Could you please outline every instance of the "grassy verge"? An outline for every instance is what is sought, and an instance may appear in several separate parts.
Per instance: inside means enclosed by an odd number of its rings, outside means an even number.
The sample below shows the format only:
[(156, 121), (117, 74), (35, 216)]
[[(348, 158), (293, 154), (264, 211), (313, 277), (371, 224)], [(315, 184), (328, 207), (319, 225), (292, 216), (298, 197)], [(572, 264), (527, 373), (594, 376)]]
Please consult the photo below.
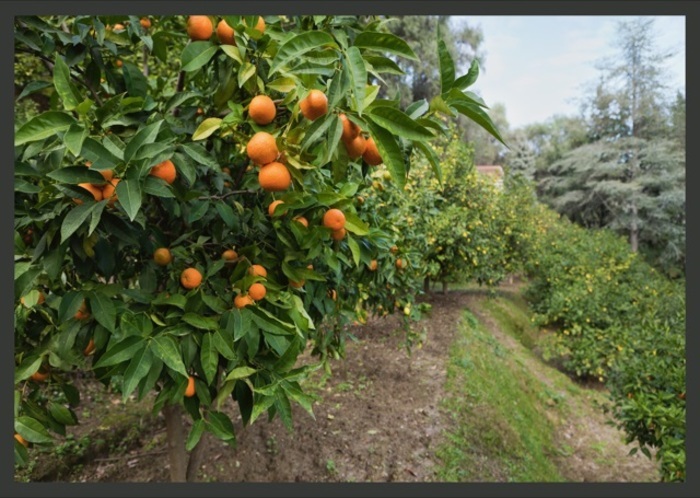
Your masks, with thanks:
[(451, 350), (448, 368), (446, 390), (448, 394), (443, 403), (443, 408), (453, 420), (452, 428), (446, 435), (445, 441), (437, 451), (440, 462), (436, 477), (439, 481), (482, 482), (560, 482), (564, 480), (550, 457), (557, 452), (554, 442), (555, 425), (543, 414), (549, 407), (542, 383), (530, 375), (526, 367), (512, 355), (487, 331), (482, 327), (471, 313), (465, 311), (463, 321), (459, 326), (458, 337)]

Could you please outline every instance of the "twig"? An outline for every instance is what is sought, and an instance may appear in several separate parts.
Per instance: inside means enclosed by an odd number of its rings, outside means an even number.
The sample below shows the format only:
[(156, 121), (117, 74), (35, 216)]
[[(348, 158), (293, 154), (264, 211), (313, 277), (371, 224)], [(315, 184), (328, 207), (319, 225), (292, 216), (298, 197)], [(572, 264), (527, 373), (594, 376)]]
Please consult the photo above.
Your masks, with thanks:
[[(180, 93), (182, 92), (184, 88), (185, 78), (185, 73), (184, 71), (180, 71), (178, 78), (176, 89), (176, 94)], [(173, 109), (173, 116), (177, 117), (178, 115), (179, 117), (179, 106)]]
[(156, 451), (138, 454), (134, 455), (128, 454), (112, 457), (99, 458), (95, 458), (94, 461), (103, 462), (112, 461), (116, 461), (121, 460), (127, 458), (139, 458), (149, 456), (157, 455), (167, 453), (167, 450), (160, 450)]
[(222, 200), (230, 196), (235, 195), (244, 194), (248, 195), (257, 194), (258, 192), (254, 190), (234, 190), (219, 196), (202, 196), (197, 199), (200, 200)]
[(149, 75), (148, 55), (149, 56), (148, 48), (144, 45), (142, 49), (143, 55), (143, 72), (144, 76), (148, 77)]

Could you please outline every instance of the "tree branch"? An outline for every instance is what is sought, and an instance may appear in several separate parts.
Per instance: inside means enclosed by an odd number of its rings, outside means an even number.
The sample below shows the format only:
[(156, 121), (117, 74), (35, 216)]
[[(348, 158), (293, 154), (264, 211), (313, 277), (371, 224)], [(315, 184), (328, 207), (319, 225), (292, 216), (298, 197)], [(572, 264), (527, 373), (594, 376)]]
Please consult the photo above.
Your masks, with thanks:
[[(176, 94), (182, 92), (184, 88), (185, 78), (185, 73), (184, 71), (180, 71), (178, 78), (176, 89)], [(177, 117), (178, 115), (179, 117), (179, 106), (173, 109), (173, 116)]]
[(219, 196), (202, 196), (197, 199), (200, 200), (222, 200), (230, 196), (235, 195), (243, 194), (250, 195), (257, 194), (258, 192), (254, 190), (234, 190)]

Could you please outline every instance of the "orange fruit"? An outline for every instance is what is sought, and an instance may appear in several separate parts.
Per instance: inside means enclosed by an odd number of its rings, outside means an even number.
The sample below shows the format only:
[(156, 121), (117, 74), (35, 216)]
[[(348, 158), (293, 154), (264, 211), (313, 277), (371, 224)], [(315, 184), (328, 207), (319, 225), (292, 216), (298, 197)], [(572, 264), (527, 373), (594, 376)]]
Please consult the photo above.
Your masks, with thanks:
[(341, 228), (340, 230), (336, 230), (331, 233), (331, 236), (333, 240), (339, 241), (344, 239), (346, 235), (346, 231), (345, 228)]
[(175, 166), (171, 160), (166, 160), (152, 167), (149, 174), (156, 177), (160, 178), (167, 182), (168, 184), (172, 184), (175, 180), (177, 176), (177, 172)]
[(334, 231), (340, 230), (345, 227), (346, 219), (344, 213), (340, 210), (336, 208), (327, 210), (323, 217), (323, 225), (328, 228)]
[(204, 112), (204, 110), (200, 107), (198, 107), (196, 113), (198, 115), (202, 115)]
[(303, 116), (312, 121), (326, 114), (328, 107), (328, 100), (326, 95), (321, 91), (313, 88), (304, 99), (300, 101), (300, 109)]
[[(111, 170), (98, 170), (99, 173), (103, 176), (104, 180), (110, 182), (113, 178), (113, 171)], [(89, 161), (84, 164), (89, 168), (93, 165)], [(103, 187), (92, 184), (94, 186), (101, 189)]]
[(248, 271), (250, 275), (259, 276), (265, 278), (267, 277), (267, 272), (266, 270), (263, 266), (255, 264), (250, 267)]
[(366, 141), (366, 147), (362, 155), (363, 159), (371, 166), (377, 166), (383, 162), (375, 142), (373, 138), (369, 137)]
[(260, 168), (258, 175), (258, 180), (260, 185), (264, 190), (274, 192), (283, 191), (287, 189), (291, 186), (292, 180), (291, 175), (286, 167), (282, 163), (276, 162), (272, 162)]
[(363, 135), (360, 134), (350, 141), (343, 142), (346, 148), (348, 155), (351, 159), (356, 159), (362, 156), (366, 149), (367, 142)]
[(95, 348), (95, 344), (93, 339), (91, 338), (88, 343), (83, 352), (84, 356), (88, 356), (94, 352)]
[(258, 301), (264, 298), (266, 294), (266, 289), (264, 285), (260, 283), (254, 283), (249, 287), (248, 292), (249, 297), (256, 301)]
[(141, 26), (145, 29), (149, 29), (151, 26), (151, 20), (146, 17), (144, 17), (140, 19), (140, 22)]
[(307, 219), (304, 217), (300, 216), (293, 218), (293, 221), (295, 221), (301, 224), (307, 228), (308, 228), (309, 224)]
[(168, 248), (163, 247), (156, 249), (154, 253), (153, 258), (156, 264), (160, 266), (167, 266), (172, 260), (172, 255)]
[(17, 433), (15, 433), (14, 438), (21, 444), (26, 447), (30, 446), (29, 445), (29, 444), (22, 436)]
[(236, 251), (232, 249), (227, 249), (229, 250), (225, 250), (222, 254), (222, 258), (225, 260), (229, 261), (233, 261), (237, 259), (238, 255)]
[(117, 59), (115, 62), (115, 66), (119, 68), (123, 66), (123, 61), (121, 59)]
[(262, 125), (266, 125), (272, 122), (276, 115), (276, 107), (273, 101), (269, 96), (263, 95), (257, 95), (250, 102), (248, 110), (249, 117), (257, 124)]
[(110, 182), (103, 186), (102, 190), (103, 198), (105, 199), (109, 199), (108, 204), (109, 206), (113, 206), (118, 199), (118, 197), (116, 194), (116, 187), (120, 180), (119, 178), (113, 178)]
[(279, 155), (279, 151), (274, 137), (270, 134), (266, 132), (256, 132), (246, 145), (246, 151), (249, 158), (255, 163), (259, 165), (266, 165), (276, 160)]
[(266, 26), (266, 24), (263, 18), (261, 17), (259, 17), (257, 22), (255, 28), (256, 29), (262, 33), (264, 33)]
[(237, 309), (241, 309), (249, 305), (255, 304), (254, 303), (253, 298), (248, 295), (238, 294), (234, 299), (234, 305)]
[(236, 45), (234, 37), (235, 30), (223, 19), (218, 23), (216, 31), (219, 41), (224, 44), (231, 45)]
[(360, 134), (361, 130), (359, 126), (353, 122), (349, 120), (345, 114), (340, 114), (339, 117), (342, 123), (342, 133), (341, 138), (344, 142), (348, 142), (353, 140)]
[(364, 204), (365, 199), (361, 196), (358, 196), (357, 199), (356, 198), (358, 204), (360, 205)]
[(78, 320), (85, 320), (89, 318), (90, 316), (85, 300), (83, 300), (80, 307), (73, 317), (77, 319)]
[(230, 176), (231, 174), (231, 169), (228, 167), (223, 167), (222, 169), (222, 173), (224, 173)]
[(393, 254), (396, 254), (398, 251), (398, 247), (395, 245), (390, 248), (390, 252)]
[[(37, 306), (43, 304), (45, 301), (45, 297), (43, 293), (44, 292), (39, 291), (39, 296), (36, 304)], [(21, 297), (20, 301), (22, 305), (24, 305), (26, 308), (26, 302), (24, 297)]]
[(275, 210), (277, 206), (284, 203), (284, 201), (280, 200), (275, 200), (270, 204), (268, 208), (268, 212), (270, 216), (273, 216)]
[(202, 280), (202, 274), (195, 268), (190, 267), (184, 270), (181, 274), (180, 281), (182, 286), (187, 289), (193, 289), (197, 287), (201, 284)]
[(124, 25), (123, 25), (119, 23), (115, 24), (113, 29), (116, 31), (119, 30), (123, 30), (125, 29)]
[(44, 370), (43, 372), (41, 368), (38, 371), (31, 375), (31, 379), (37, 382), (42, 382), (46, 380), (49, 376), (49, 372)]
[(188, 381), (188, 382), (184, 395), (186, 397), (190, 397), (194, 396), (196, 391), (195, 384), (195, 379), (193, 376), (189, 376)]
[(209, 40), (213, 33), (213, 26), (212, 22), (208, 16), (200, 15), (193, 15), (188, 17), (187, 26), (187, 34), (192, 41), (202, 41)]
[(328, 295), (332, 300), (336, 301), (337, 299), (337, 291), (334, 289), (329, 289), (328, 291)]
[(289, 284), (294, 288), (300, 288), (305, 284), (305, 280), (302, 279), (301, 281), (290, 281)]
[(406, 267), (407, 265), (407, 264), (405, 260), (401, 258), (400, 258), (396, 260), (396, 266), (398, 269), (402, 269)]
[[(77, 185), (86, 190), (92, 194), (96, 202), (102, 201), (103, 197), (103, 192), (100, 188), (95, 186), (90, 183), (81, 183)], [(84, 202), (80, 199), (76, 198), (73, 199), (75, 203), (80, 205)]]
[(372, 271), (376, 271), (378, 267), (378, 264), (377, 260), (371, 260), (371, 261), (368, 266), (371, 272)]

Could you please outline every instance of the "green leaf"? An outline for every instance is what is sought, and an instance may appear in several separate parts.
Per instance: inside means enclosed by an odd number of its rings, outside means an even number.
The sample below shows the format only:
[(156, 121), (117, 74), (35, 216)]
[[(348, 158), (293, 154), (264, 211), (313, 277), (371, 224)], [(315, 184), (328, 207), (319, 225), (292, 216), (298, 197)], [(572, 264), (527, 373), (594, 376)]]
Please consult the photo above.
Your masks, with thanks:
[(455, 79), (455, 67), (454, 62), (450, 54), (444, 41), (442, 39), (438, 41), (438, 48), (441, 83), (441, 93), (446, 93), (453, 86)]
[(200, 354), (201, 365), (208, 384), (212, 383), (215, 377), (218, 365), (219, 355), (215, 347), (214, 342), (212, 339), (212, 334), (206, 333), (203, 336)]
[(224, 222), (229, 228), (234, 228), (235, 224), (235, 214), (233, 210), (229, 205), (224, 202), (217, 202), (215, 205), (217, 211)]
[(462, 114), (468, 117), (487, 131), (504, 145), (507, 145), (489, 116), (479, 105), (462, 102), (452, 103), (452, 105), (455, 109)]
[(216, 436), (225, 441), (235, 440), (235, 436), (233, 424), (228, 416), (221, 412), (211, 411), (209, 414), (208, 425), (211, 432)]
[(428, 160), (435, 175), (440, 183), (442, 184), (443, 180), (441, 167), (439, 158), (437, 154), (429, 143), (421, 142), (414, 142), (414, 144), (423, 154)]
[(123, 62), (123, 72), (126, 88), (128, 94), (137, 97), (146, 97), (148, 92), (148, 80), (138, 67), (132, 63), (128, 62)]
[(252, 411), (250, 418), (249, 425), (252, 425), (259, 416), (271, 407), (274, 403), (276, 398), (273, 396), (256, 396)]
[(257, 372), (257, 370), (250, 367), (242, 366), (244, 367), (239, 367), (234, 369), (229, 373), (225, 379), (227, 381), (243, 379), (247, 378)]
[(388, 33), (384, 33), (369, 31), (363, 31), (355, 39), (354, 46), (381, 52), (386, 52), (401, 56), (413, 60), (419, 60), (416, 55), (410, 47), (407, 42), (395, 35)]
[(92, 314), (99, 323), (108, 330), (113, 333), (115, 332), (116, 320), (116, 309), (111, 299), (106, 295), (99, 292), (95, 292), (88, 296), (89, 306)]
[(33, 357), (26, 358), (19, 367), (16, 368), (15, 373), (15, 384), (16, 384), (27, 379), (36, 372), (38, 371), (41, 366), (43, 361), (43, 357), (39, 356), (31, 356)]
[(31, 94), (44, 89), (53, 85), (49, 82), (45, 81), (31, 81), (24, 87), (19, 95), (16, 99), (16, 102), (27, 96)]
[(77, 425), (78, 422), (74, 414), (66, 407), (60, 404), (53, 402), (49, 402), (48, 407), (51, 417), (55, 420), (60, 424), (65, 425)]
[(378, 56), (364, 55), (365, 62), (368, 62), (376, 73), (386, 73), (398, 75), (402, 77), (405, 73), (394, 61), (386, 57), (382, 56)]
[(384, 106), (379, 106), (371, 109), (367, 114), (373, 122), (394, 134), (406, 139), (419, 141), (432, 139), (434, 136), (430, 131), (416, 122), (400, 110), (392, 107)]
[(83, 143), (88, 134), (88, 130), (81, 125), (76, 123), (70, 126), (70, 127), (65, 133), (63, 139), (64, 143), (70, 152), (75, 155), (79, 155), (82, 149)]
[(360, 248), (356, 240), (352, 236), (347, 238), (348, 245), (351, 251), (355, 265), (355, 266), (359, 266), (360, 258)]
[(326, 156), (324, 160), (324, 164), (330, 161), (338, 147), (341, 139), (342, 133), (342, 122), (337, 115), (333, 114), (332, 122), (328, 133), (327, 144), (328, 144), (327, 149)]
[(208, 166), (216, 170), (220, 170), (220, 166), (217, 162), (202, 145), (193, 143), (180, 144), (180, 148), (197, 163)]
[(59, 132), (67, 129), (76, 123), (75, 119), (68, 114), (58, 111), (48, 111), (32, 118), (21, 126), (17, 131), (15, 135), (14, 145), (19, 146), (29, 142), (39, 141), (52, 136)]
[(225, 54), (233, 59), (240, 64), (244, 63), (243, 62), (240, 52), (239, 48), (237, 46), (229, 45), (221, 45), (221, 49)]
[(217, 330), (214, 334), (213, 338), (213, 342), (218, 352), (225, 358), (229, 360), (234, 360), (237, 356), (232, 347), (233, 341), (226, 338), (221, 330)]
[(458, 78), (454, 81), (453, 87), (462, 90), (466, 89), (477, 81), (479, 73), (479, 64), (477, 59), (474, 59), (471, 64), (467, 74), (462, 76)]
[(336, 120), (340, 119), (334, 114), (329, 113), (321, 118), (314, 121), (308, 128), (302, 143), (302, 153), (311, 145), (320, 139), (333, 122), (334, 118)]
[(156, 139), (164, 120), (160, 120), (156, 122), (146, 126), (137, 132), (129, 141), (124, 150), (124, 161), (128, 163), (135, 155), (136, 153), (143, 145), (153, 143)]
[(194, 141), (201, 140), (208, 137), (221, 127), (222, 118), (208, 118), (203, 120), (192, 135), (192, 140)]
[(154, 354), (166, 365), (176, 372), (181, 374), (185, 377), (189, 377), (183, 361), (182, 356), (177, 344), (173, 338), (169, 336), (160, 336), (153, 339), (151, 344)]
[(57, 53), (54, 64), (54, 74), (53, 80), (54, 86), (64, 105), (64, 108), (69, 111), (74, 110), (82, 100), (82, 98), (76, 88), (70, 80), (70, 70), (63, 59), (61, 55)]
[(337, 47), (332, 36), (326, 32), (320, 31), (306, 31), (291, 38), (281, 45), (277, 53), (270, 64), (270, 70), (268, 74), (270, 76), (277, 72), (283, 65), (292, 60), (299, 60), (300, 56), (305, 53), (316, 48), (324, 46)]
[(117, 184), (116, 191), (119, 202), (126, 212), (132, 222), (138, 213), (142, 204), (142, 198), (141, 187), (139, 181), (135, 179), (126, 179), (121, 181)]
[(87, 203), (74, 207), (65, 217), (61, 226), (61, 243), (65, 242), (85, 221), (98, 204), (93, 202), (94, 203)]
[(356, 215), (350, 212), (345, 212), (346, 222), (345, 226), (346, 230), (359, 236), (367, 235), (369, 232), (369, 225), (363, 221)]
[(293, 325), (282, 321), (263, 308), (256, 307), (250, 310), (250, 314), (252, 319), (264, 332), (273, 334), (284, 335), (294, 334), (294, 329)]
[(83, 300), (83, 296), (82, 292), (76, 291), (67, 291), (61, 299), (58, 310), (58, 319), (59, 323), (65, 322), (74, 317), (81, 305)]
[(184, 295), (178, 294), (174, 294), (168, 297), (167, 298), (165, 294), (161, 294), (152, 301), (152, 304), (157, 305), (165, 305), (174, 306), (184, 310), (187, 302), (187, 300)]
[(298, 388), (287, 382), (282, 382), (281, 385), (284, 390), (290, 398), (296, 402), (305, 409), (310, 416), (315, 419), (315, 416), (313, 412), (313, 406), (314, 398), (303, 392)]
[(194, 421), (186, 442), (185, 447), (186, 451), (191, 451), (198, 443), (204, 431), (205, 427), (205, 422), (203, 418), (198, 420)]
[(119, 163), (120, 159), (112, 154), (107, 148), (97, 141), (91, 138), (86, 138), (83, 143), (80, 155), (85, 159), (92, 162), (91, 170), (112, 169)]
[(172, 109), (177, 107), (188, 101), (193, 99), (202, 97), (201, 93), (197, 92), (180, 92), (182, 93), (177, 93), (170, 98), (165, 105), (164, 112), (168, 112), (172, 111)]
[(245, 61), (238, 71), (238, 77), (237, 82), (239, 87), (242, 88), (249, 79), (255, 75), (256, 71), (256, 66), (247, 61)]
[(356, 47), (350, 47), (347, 51), (347, 65), (349, 72), (350, 82), (352, 91), (353, 105), (354, 109), (361, 115), (364, 108), (365, 88), (367, 84), (367, 72), (365, 64), (359, 49)]
[(394, 137), (390, 132), (379, 126), (373, 123), (368, 123), (371, 135), (375, 141), (381, 157), (388, 170), (391, 174), (392, 178), (401, 190), (404, 188), (406, 179), (406, 170), (403, 155), (399, 146)]
[(28, 416), (21, 416), (15, 419), (14, 424), (15, 431), (21, 435), (26, 441), (34, 443), (52, 443), (53, 439), (49, 434), (45, 427), (37, 420)]
[(181, 59), (182, 65), (182, 71), (191, 72), (200, 68), (209, 62), (218, 50), (218, 46), (208, 41), (195, 41), (188, 43), (182, 53)]
[(123, 340), (110, 347), (99, 359), (93, 366), (93, 368), (101, 368), (116, 365), (131, 359), (136, 352), (143, 347), (144, 338), (139, 336), (130, 335)]
[(283, 93), (287, 93), (295, 89), (299, 85), (298, 81), (291, 77), (280, 77), (266, 84), (266, 88), (267, 88)]
[(143, 187), (143, 193), (159, 197), (168, 198), (173, 198), (176, 196), (173, 192), (171, 187), (160, 179), (154, 177), (149, 175), (145, 179)]
[(126, 401), (129, 396), (134, 390), (142, 379), (147, 376), (153, 364), (153, 354), (149, 347), (144, 347), (134, 355), (123, 376), (122, 397), (123, 401)]
[(216, 320), (210, 317), (206, 317), (193, 313), (187, 313), (182, 316), (181, 320), (198, 329), (205, 330), (218, 330), (219, 326)]
[(80, 183), (93, 183), (97, 184), (104, 183), (104, 179), (100, 173), (92, 168), (88, 168), (85, 166), (68, 166), (48, 172), (46, 176), (59, 182), (76, 185)]

